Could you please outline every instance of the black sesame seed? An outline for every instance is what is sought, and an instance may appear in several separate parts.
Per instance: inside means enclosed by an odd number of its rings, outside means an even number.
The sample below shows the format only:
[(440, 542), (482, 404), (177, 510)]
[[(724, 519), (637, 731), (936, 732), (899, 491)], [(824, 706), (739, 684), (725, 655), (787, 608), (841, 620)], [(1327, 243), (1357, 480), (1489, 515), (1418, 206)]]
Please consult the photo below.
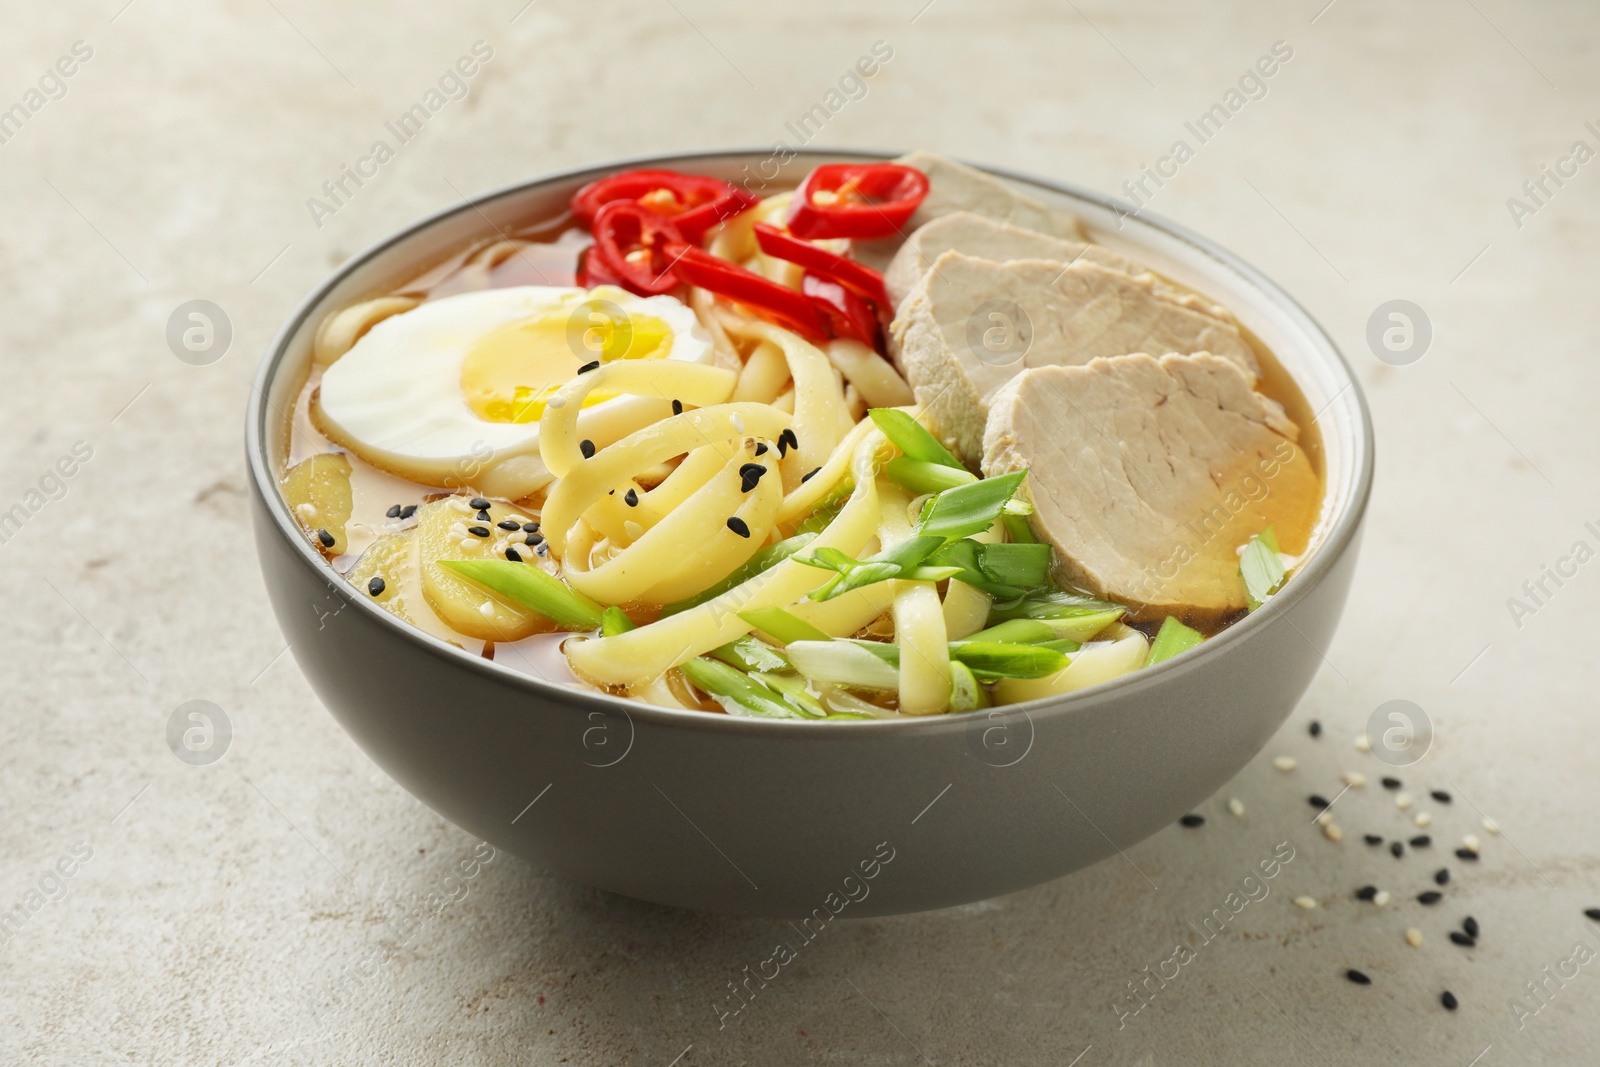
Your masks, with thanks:
[(681, 415), (684, 409), (681, 400), (673, 399), (672, 402), (672, 410), (674, 415)]
[(469, 506), (477, 510), (485, 510), (491, 507), (491, 502), (485, 498), (479, 497), (474, 497), (469, 502)]
[(1456, 850), (1455, 854), (1458, 858), (1468, 862), (1476, 862), (1479, 858), (1477, 853), (1467, 848), (1461, 848)]
[(592, 440), (584, 439), (579, 442), (580, 451), (585, 459), (591, 458), (595, 455), (596, 448)]
[(486, 523), (491, 521), (491, 514), (486, 508), (476, 513), (475, 518), (480, 522)]
[(544, 540), (543, 535), (537, 532), (527, 534), (526, 543), (535, 546), (542, 544)]
[(1404, 852), (1404, 847), (1403, 843), (1399, 841), (1395, 841), (1390, 844), (1390, 851), (1395, 858), (1400, 858)]
[(748, 463), (741, 466), (739, 471), (742, 481), (742, 492), (747, 493), (751, 492), (759, 483), (760, 479), (768, 470), (765, 466), (754, 463)]
[(1384, 777), (1380, 780), (1383, 787), (1390, 790), (1395, 790), (1401, 788), (1402, 783), (1399, 779), (1391, 777)]
[(1313, 794), (1308, 797), (1308, 801), (1311, 805), (1320, 809), (1327, 808), (1329, 805), (1328, 799), (1317, 794)]
[(496, 524), (499, 529), (510, 531), (517, 531), (521, 529), (521, 524), (512, 519), (505, 519), (500, 521)]
[(820, 472), (822, 468), (820, 466), (802, 475), (801, 482), (805, 482), (815, 475)]
[(369, 580), (367, 588), (371, 596), (376, 597), (382, 594), (385, 590), (386, 584), (383, 578), (379, 576), (374, 576)]
[(1471, 948), (1476, 946), (1476, 940), (1468, 935), (1460, 931), (1450, 931), (1449, 936), (1450, 942), (1463, 947)]
[(780, 434), (778, 440), (778, 449), (780, 457), (786, 455), (787, 449), (798, 449), (798, 439), (792, 428), (785, 428)]
[(1453, 993), (1449, 991), (1444, 991), (1441, 995), (1440, 1000), (1443, 1007), (1450, 1011), (1456, 1011), (1459, 1005), (1459, 1001)]
[(600, 360), (594, 360), (579, 367), (577, 373), (582, 374), (588, 373), (600, 368)]
[(627, 506), (632, 507), (637, 507), (639, 502), (637, 491), (631, 487), (624, 495), (624, 501)]
[(1442, 898), (1442, 893), (1435, 891), (1426, 891), (1417, 895), (1417, 901), (1422, 904), (1430, 906), (1439, 902)]
[(767, 442), (761, 441), (755, 445), (754, 451), (754, 455), (759, 456), (765, 454), (768, 450)]
[(1434, 880), (1437, 885), (1443, 886), (1448, 884), (1450, 880), (1450, 873), (1448, 868), (1442, 868), (1434, 873)]
[(1358, 900), (1366, 901), (1370, 901), (1374, 899), (1378, 891), (1376, 887), (1371, 885), (1366, 885), (1357, 890), (1355, 895)]
[(1181, 817), (1179, 821), (1182, 826), (1190, 828), (1198, 827), (1204, 824), (1206, 820), (1204, 816), (1194, 813), (1190, 813)]
[(1595, 922), (1600, 923), (1600, 908), (1588, 908), (1584, 913), (1587, 918)]
[(745, 521), (737, 516), (732, 516), (727, 519), (726, 525), (733, 532), (742, 537), (747, 538), (751, 536), (749, 528)]
[(316, 536), (321, 545), (328, 548), (333, 547), (336, 541), (335, 537), (327, 530), (319, 528), (316, 532)]
[(508, 560), (514, 562), (521, 562), (522, 558), (513, 546), (508, 545), (505, 550), (505, 555)]
[(1314, 720), (1309, 723), (1308, 731), (1311, 737), (1315, 738), (1320, 736), (1322, 732), (1322, 727), (1319, 721)]
[(1471, 937), (1475, 939), (1479, 937), (1480, 933), (1480, 927), (1476, 920), (1472, 917), (1468, 916), (1463, 921), (1462, 925), (1465, 932)]
[(1441, 803), (1448, 804), (1452, 802), (1452, 798), (1451, 794), (1443, 790), (1433, 790), (1430, 794), (1432, 798)]
[(1353, 969), (1349, 969), (1346, 973), (1347, 979), (1355, 984), (1366, 985), (1371, 985), (1371, 978), (1359, 970)]
[(401, 505), (396, 504), (389, 507), (386, 512), (386, 516), (389, 518), (394, 519), (399, 517), (401, 512)]
[(403, 520), (411, 518), (417, 512), (417, 505), (407, 505), (400, 510), (398, 517)]
[(475, 536), (482, 538), (486, 538), (490, 536), (491, 532), (487, 527), (476, 525), (467, 527), (467, 532)]
[(1431, 847), (1432, 842), (1430, 835), (1419, 835), (1410, 839), (1410, 843), (1413, 848), (1422, 848)]
[(1366, 834), (1363, 839), (1368, 846), (1378, 846), (1384, 843), (1382, 836), (1371, 834)]
[(537, 533), (540, 527), (537, 521), (524, 523), (521, 528), (528, 533)]
[(541, 543), (536, 546), (536, 553), (542, 558), (549, 555), (549, 550), (547, 545)]

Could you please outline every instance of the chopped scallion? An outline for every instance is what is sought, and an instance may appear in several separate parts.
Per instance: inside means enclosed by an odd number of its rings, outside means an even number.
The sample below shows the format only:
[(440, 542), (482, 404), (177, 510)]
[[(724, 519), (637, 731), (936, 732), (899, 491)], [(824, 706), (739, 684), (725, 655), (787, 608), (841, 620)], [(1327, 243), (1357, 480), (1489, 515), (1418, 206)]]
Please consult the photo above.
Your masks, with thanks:
[(1005, 643), (967, 640), (950, 644), (951, 661), (965, 664), (977, 677), (993, 679), (1002, 677), (1028, 679), (1043, 677), (1064, 669), (1069, 661), (1062, 652), (1039, 645)]
[(607, 637), (630, 631), (636, 627), (632, 620), (617, 606), (608, 606), (602, 614), (600, 624), (600, 632), (602, 637)]
[(913, 460), (964, 470), (959, 460), (925, 428), (906, 412), (891, 408), (869, 409), (868, 414), (878, 429), (907, 457)]
[(962, 712), (975, 710), (989, 706), (989, 697), (987, 692), (969, 667), (960, 661), (952, 661), (950, 665), (951, 684), (950, 708), (951, 712)]
[(1146, 666), (1154, 665), (1196, 646), (1203, 641), (1203, 635), (1169, 615), (1164, 621), (1150, 649), (1146, 662)]
[(985, 642), (1031, 644), (1054, 640), (1058, 635), (1049, 623), (1035, 619), (1019, 618), (1004, 621), (968, 636), (965, 640)]
[(679, 667), (689, 681), (709, 695), (733, 715), (796, 719), (805, 717), (780, 694), (728, 664), (702, 656), (690, 659)]
[(926, 535), (937, 535), (949, 541), (984, 532), (990, 528), (1021, 485), (1027, 471), (1018, 471), (1009, 474), (983, 479), (942, 492), (930, 500), (919, 520), (916, 533)]
[(563, 629), (571, 631), (588, 631), (600, 628), (603, 612), (602, 606), (536, 566), (507, 560), (438, 560), (441, 566), (549, 618)]
[(802, 640), (813, 641), (831, 641), (830, 635), (782, 608), (767, 608), (738, 613), (742, 619), (784, 644)]
[(1270, 526), (1247, 543), (1240, 557), (1239, 572), (1245, 583), (1249, 604), (1252, 611), (1258, 608), (1282, 586), (1286, 573), (1277, 545), (1275, 530)]
[(938, 493), (977, 481), (976, 477), (964, 469), (911, 458), (907, 456), (899, 456), (888, 462), (883, 471), (890, 480), (916, 494)]
[(776, 649), (765, 642), (750, 636), (745, 636), (711, 650), (707, 655), (748, 672), (785, 670), (790, 666), (787, 659)]
[[(893, 691), (899, 687), (899, 669), (873, 650), (862, 647), (862, 643), (847, 641), (797, 641), (788, 645), (785, 651), (793, 666), (813, 682), (819, 684), (832, 684)], [(897, 655), (898, 646), (883, 644), (884, 650), (890, 650)]]

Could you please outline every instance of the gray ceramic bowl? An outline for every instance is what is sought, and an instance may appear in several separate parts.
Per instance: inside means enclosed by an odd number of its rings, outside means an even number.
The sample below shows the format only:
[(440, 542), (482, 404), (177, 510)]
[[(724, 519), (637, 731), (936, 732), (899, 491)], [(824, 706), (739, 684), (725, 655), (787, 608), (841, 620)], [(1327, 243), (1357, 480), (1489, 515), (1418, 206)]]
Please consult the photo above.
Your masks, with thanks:
[[(622, 161), (542, 178), (478, 197), (404, 229), (347, 262), (290, 316), (263, 363), (248, 411), (247, 442), (258, 549), (274, 609), (302, 670), (333, 715), (372, 758), (416, 797), (469, 832), (550, 871), (603, 890), (688, 909), (794, 918), (822, 909), (853, 917), (931, 909), (986, 898), (1057, 878), (1126, 848), (1179, 817), (1220, 787), (1262, 747), (1310, 684), (1346, 599), (1371, 480), (1373, 431), (1360, 389), (1331, 340), (1289, 296), (1237, 258), (1178, 226), (1150, 216), (1120, 218), (1111, 200), (1068, 186), (997, 171), (1029, 192), (1075, 211), (1098, 237), (1226, 305), (1281, 358), (1310, 403), (1324, 439), (1329, 504), (1312, 557), (1271, 603), (1192, 652), (1095, 689), (1006, 709), (917, 720), (815, 724), (678, 712), (563, 688), (457, 650), (397, 621), (339, 578), (300, 534), (276, 487), (274, 471), (287, 431), (282, 420), (307, 363), (313, 333), (324, 313), (419, 272), (470, 241), (556, 213), (578, 185), (632, 165), (661, 166), (737, 179), (773, 172), (771, 154), (748, 150)], [(789, 159), (778, 182), (793, 184), (816, 163), (882, 155), (815, 152)]]

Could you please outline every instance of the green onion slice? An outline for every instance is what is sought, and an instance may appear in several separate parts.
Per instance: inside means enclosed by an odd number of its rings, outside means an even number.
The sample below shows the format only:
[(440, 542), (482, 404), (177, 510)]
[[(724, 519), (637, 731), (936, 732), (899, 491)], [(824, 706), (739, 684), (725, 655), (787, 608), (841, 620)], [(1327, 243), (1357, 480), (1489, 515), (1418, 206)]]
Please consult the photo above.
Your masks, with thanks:
[(603, 611), (602, 606), (536, 566), (507, 560), (438, 560), (440, 565), (552, 620), (562, 629), (570, 631), (591, 631), (601, 627)]

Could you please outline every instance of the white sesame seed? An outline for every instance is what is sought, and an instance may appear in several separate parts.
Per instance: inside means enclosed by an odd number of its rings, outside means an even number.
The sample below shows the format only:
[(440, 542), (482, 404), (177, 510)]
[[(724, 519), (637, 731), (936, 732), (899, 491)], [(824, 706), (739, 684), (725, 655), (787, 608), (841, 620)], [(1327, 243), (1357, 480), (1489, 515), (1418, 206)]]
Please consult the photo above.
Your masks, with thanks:
[(1414, 818), (1415, 825), (1420, 828), (1425, 828), (1431, 824), (1431, 814), (1425, 811), (1417, 813)]
[(1499, 833), (1499, 828), (1495, 820), (1489, 817), (1485, 816), (1482, 821), (1482, 828), (1488, 833), (1492, 835)]
[(1373, 898), (1373, 904), (1380, 907), (1387, 905), (1391, 898), (1390, 892), (1386, 890), (1379, 890)]
[(1479, 851), (1480, 845), (1479, 839), (1475, 835), (1469, 834), (1463, 837), (1462, 842), (1464, 847), (1475, 853)]
[(640, 524), (632, 520), (626, 520), (624, 526), (625, 533), (631, 541), (636, 541), (643, 536), (644, 530)]
[(1402, 810), (1408, 809), (1413, 804), (1413, 799), (1410, 794), (1402, 792), (1396, 795), (1394, 802), (1396, 807)]
[(550, 408), (558, 409), (565, 408), (567, 401), (563, 396), (559, 395), (553, 395), (546, 402), (546, 406)]
[(494, 613), (494, 607), (493, 603), (489, 601), (485, 601), (479, 606), (479, 613), (486, 617), (493, 617)]
[(1423, 940), (1422, 932), (1418, 929), (1413, 927), (1408, 929), (1405, 934), (1405, 940), (1413, 948), (1420, 947)]
[(1227, 803), (1227, 807), (1230, 813), (1236, 817), (1243, 817), (1245, 810), (1244, 806), (1240, 800), (1236, 798), (1230, 798)]
[(1303, 910), (1314, 910), (1317, 906), (1317, 902), (1313, 897), (1301, 895), (1294, 898), (1293, 903)]
[(746, 425), (741, 413), (736, 411), (730, 414), (729, 423), (736, 433), (744, 434)]
[(295, 511), (301, 518), (308, 522), (316, 521), (319, 513), (315, 505), (309, 502), (305, 502), (296, 506)]
[(1330, 822), (1323, 827), (1323, 834), (1329, 840), (1337, 843), (1343, 839), (1343, 830), (1335, 823)]
[(467, 529), (465, 523), (457, 521), (452, 524), (449, 530), (450, 535), (459, 538), (467, 537)]
[(1370, 737), (1365, 733), (1357, 735), (1354, 741), (1354, 747), (1359, 752), (1365, 753), (1370, 752), (1372, 746)]
[(1353, 788), (1362, 788), (1366, 783), (1366, 779), (1364, 775), (1358, 772), (1349, 772), (1341, 776), (1341, 781), (1346, 785)]
[(462, 514), (473, 514), (473, 510), (464, 498), (458, 497), (451, 498), (450, 506), (452, 511)]
[(1326, 827), (1332, 823), (1332, 816), (1330, 811), (1324, 810), (1315, 817), (1314, 822), (1318, 827)]
[(1276, 757), (1273, 761), (1273, 766), (1280, 771), (1285, 772), (1293, 771), (1297, 765), (1297, 760), (1291, 756), (1284, 755)]
[(469, 552), (476, 552), (477, 548), (477, 541), (469, 537), (460, 541), (458, 546), (461, 550)]

